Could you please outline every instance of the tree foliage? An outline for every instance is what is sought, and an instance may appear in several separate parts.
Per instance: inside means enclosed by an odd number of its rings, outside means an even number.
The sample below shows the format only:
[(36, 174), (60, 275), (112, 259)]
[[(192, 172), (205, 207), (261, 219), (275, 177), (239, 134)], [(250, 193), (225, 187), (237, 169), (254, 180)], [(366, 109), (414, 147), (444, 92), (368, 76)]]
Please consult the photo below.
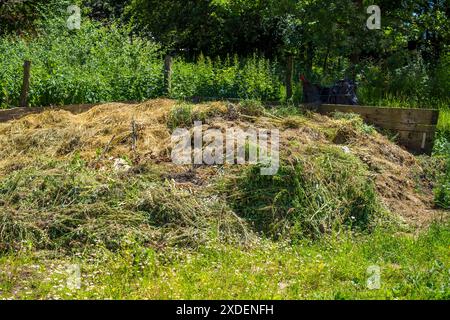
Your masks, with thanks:
[[(378, 103), (391, 97), (407, 97), (415, 105), (433, 105), (438, 97), (448, 99), (450, 94), (448, 65), (450, 30), (448, 21), (449, 9), (446, 0), (419, 0), (394, 2), (385, 0), (333, 0), (325, 2), (317, 0), (120, 0), (77, 0), (73, 2), (82, 7), (83, 19), (101, 20), (103, 24), (117, 24), (131, 37), (146, 38), (161, 45), (162, 51), (173, 53), (194, 63), (201, 55), (225, 59), (229, 54), (247, 58), (255, 53), (284, 64), (286, 56), (293, 55), (295, 59), (295, 80), (302, 72), (314, 81), (330, 84), (338, 78), (349, 77), (359, 81), (363, 103)], [(42, 22), (53, 16), (67, 16), (67, 0), (38, 1), (34, 0), (22, 1), (5, 0), (0, 3), (0, 34), (14, 34), (22, 36), (30, 32), (37, 34), (46, 28), (41, 27)], [(381, 7), (381, 30), (368, 30), (366, 26), (367, 15), (366, 8), (374, 3)], [(281, 71), (280, 80), (285, 76)]]

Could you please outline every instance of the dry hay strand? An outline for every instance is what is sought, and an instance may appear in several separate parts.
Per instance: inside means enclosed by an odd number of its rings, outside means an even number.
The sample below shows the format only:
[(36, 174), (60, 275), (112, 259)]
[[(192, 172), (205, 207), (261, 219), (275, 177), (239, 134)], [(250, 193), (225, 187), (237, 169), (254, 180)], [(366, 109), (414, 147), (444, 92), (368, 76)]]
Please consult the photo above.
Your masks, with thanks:
[(210, 240), (212, 233), (215, 233), (217, 240), (226, 242), (246, 244), (254, 236), (250, 234), (249, 229), (246, 223), (229, 209), (221, 204), (211, 195), (202, 195), (178, 188), (175, 183), (166, 183), (162, 187), (156, 186), (147, 190), (137, 206), (138, 210), (148, 213), (149, 219), (154, 226), (164, 229), (165, 241), (170, 244), (177, 244), (182, 243), (186, 246), (195, 246), (206, 243)]
[(110, 143), (109, 154), (117, 157), (129, 155), (132, 138), (132, 132), (130, 126), (134, 118), (137, 130), (137, 147), (136, 152), (143, 154), (150, 154), (158, 156), (167, 154), (167, 149), (170, 139), (170, 134), (165, 124), (165, 118), (173, 105), (173, 101), (159, 99), (136, 105), (115, 103), (110, 103), (97, 106), (82, 114), (74, 115), (67, 111), (59, 110), (60, 111), (48, 110), (36, 115), (30, 115), (18, 120), (0, 124), (0, 155), (2, 161), (0, 170), (5, 168), (15, 159), (22, 157), (32, 158), (37, 155), (55, 158), (59, 157), (70, 156), (76, 151), (85, 159), (96, 159), (98, 150), (102, 150)]
[[(168, 99), (156, 99), (137, 104), (111, 103), (96, 106), (86, 112), (76, 115), (64, 110), (48, 110), (36, 115), (29, 115), (21, 119), (0, 124), (0, 174), (19, 169), (27, 166), (40, 158), (67, 159), (77, 153), (84, 159), (93, 163), (109, 161), (108, 159), (126, 157), (151, 164), (162, 163), (167, 166), (167, 170), (174, 174), (182, 173), (185, 168), (170, 165), (170, 130), (167, 125), (171, 110), (179, 103)], [(305, 117), (291, 117), (284, 119), (269, 117), (265, 113), (243, 117), (241, 107), (231, 108), (224, 101), (192, 105), (192, 112), (204, 116), (205, 121), (203, 129), (218, 128), (223, 132), (227, 127), (238, 126), (244, 130), (251, 128), (280, 129), (282, 154), (286, 157), (297, 157), (312, 147), (338, 144), (346, 147), (366, 165), (375, 178), (378, 195), (388, 209), (400, 215), (415, 225), (429, 224), (433, 219), (436, 212), (433, 207), (433, 192), (431, 187), (422, 189), (419, 194), (415, 188), (414, 176), (422, 170), (414, 156), (376, 132), (369, 134), (361, 130), (362, 121), (349, 117), (337, 119), (309, 112)], [(136, 139), (136, 146), (133, 152), (133, 139)], [(135, 126), (134, 134), (131, 125), (134, 120)], [(207, 172), (202, 179), (207, 180)], [(204, 183), (194, 183), (199, 186)], [(101, 164), (95, 167), (102, 168)]]

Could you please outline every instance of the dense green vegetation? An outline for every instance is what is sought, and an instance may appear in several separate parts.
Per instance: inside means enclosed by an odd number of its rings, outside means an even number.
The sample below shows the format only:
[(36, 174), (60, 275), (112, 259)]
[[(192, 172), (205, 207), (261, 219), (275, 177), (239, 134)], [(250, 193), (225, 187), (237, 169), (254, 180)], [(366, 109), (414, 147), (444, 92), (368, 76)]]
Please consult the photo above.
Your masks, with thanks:
[[(448, 130), (441, 127), (437, 134), (437, 138), (435, 142), (435, 146), (434, 157), (444, 162), (445, 164), (442, 172), (438, 173), (438, 177), (439, 183), (436, 189), (435, 194), (435, 200), (438, 206), (448, 209), (450, 209), (450, 133)], [(449, 113), (444, 113), (445, 116)]]
[[(18, 1), (0, 1), (0, 110), (18, 106), (25, 60), (32, 60), (29, 106), (63, 105), (117, 101), (141, 101), (164, 96), (182, 101), (145, 126), (120, 114), (105, 115), (98, 109), (87, 125), (79, 119), (75, 130), (63, 114), (46, 114), (37, 125), (30, 119), (3, 127), (0, 169), (0, 299), (67, 298), (300, 299), (449, 299), (450, 189), (450, 94), (449, 7), (445, 0), (421, 1), (376, 1), (382, 10), (381, 30), (366, 29), (366, 7), (375, 1), (266, 0), (129, 0), (111, 1), (82, 0)], [(255, 122), (265, 115), (264, 125), (296, 130), (294, 137), (305, 134), (314, 146), (297, 151), (298, 141), (292, 141), (282, 150), (280, 171), (274, 176), (261, 176), (259, 166), (232, 168), (190, 168), (179, 177), (167, 163), (168, 155), (133, 150), (131, 139), (145, 140), (141, 135), (150, 125), (158, 128), (147, 137), (157, 146), (166, 133), (178, 127), (190, 127), (194, 120)], [(322, 122), (307, 125), (315, 116), (295, 106), (303, 99), (300, 75), (327, 86), (344, 77), (357, 81), (360, 104), (440, 109), (440, 115), (433, 156), (416, 157), (419, 173), (401, 172), (405, 154), (394, 155), (388, 140), (383, 150), (366, 150), (357, 154), (332, 140), (342, 125), (358, 138), (370, 140), (377, 132), (355, 115), (334, 115), (333, 125), (324, 129)], [(385, 207), (374, 177), (387, 169), (389, 178), (415, 179), (417, 192), (427, 183), (429, 204), (440, 213), (435, 222), (422, 228), (413, 227)], [(202, 109), (184, 101), (188, 98), (242, 98), (242, 103)], [(69, 30), (67, 7), (73, 3), (81, 7), (81, 29)], [(67, 288), (67, 267), (74, 264), (81, 268), (81, 289)], [(381, 289), (367, 289), (367, 268), (374, 265), (381, 268)], [(164, 80), (164, 58), (173, 55), (171, 90), (166, 92)], [(293, 97), (287, 98), (286, 66), (288, 57), (293, 56)], [(283, 104), (275, 109), (265, 108), (260, 101), (277, 101)], [(128, 171), (116, 170), (116, 161), (129, 167)], [(156, 106), (136, 106), (143, 113)], [(399, 193), (398, 202), (413, 200)], [(373, 166), (373, 161), (380, 160), (386, 167)], [(204, 181), (191, 175), (198, 169)]]
[[(53, 20), (47, 22), (44, 35), (36, 39), (5, 37), (0, 39), (0, 101), (3, 108), (17, 106), (22, 82), (23, 59), (30, 59), (32, 63), (32, 72), (30, 96), (30, 106), (58, 105), (112, 101), (139, 101), (163, 95), (163, 60), (158, 52), (159, 46), (151, 42), (137, 38), (131, 43), (125, 31), (114, 25), (102, 27), (99, 23), (86, 21), (80, 31), (71, 31), (66, 28), (64, 20)], [(282, 86), (276, 72), (277, 64), (261, 57), (255, 55), (246, 59), (230, 58), (213, 60), (201, 57), (194, 63), (187, 62), (182, 59), (176, 59), (173, 66), (173, 76), (171, 96), (177, 98), (200, 96), (206, 97), (255, 98), (266, 100), (279, 100), (282, 94)]]
[[(82, 103), (117, 100), (142, 100), (164, 94), (162, 79), (162, 61), (165, 53), (176, 55), (172, 98), (196, 96), (254, 98), (266, 100), (285, 100), (285, 61), (287, 55), (294, 55), (294, 81), (302, 73), (317, 82), (328, 84), (346, 76), (357, 80), (359, 87), (358, 92), (361, 103), (371, 105), (442, 108), (448, 105), (450, 88), (450, 57), (447, 41), (449, 32), (444, 1), (417, 1), (406, 4), (376, 3), (383, 8), (382, 30), (365, 30), (366, 15), (364, 9), (370, 2), (345, 0), (330, 2), (326, 8), (320, 1), (191, 1), (157, 1), (145, 0), (123, 1), (75, 1), (81, 8), (81, 30), (69, 30), (66, 25), (69, 15), (66, 11), (69, 2), (65, 0), (53, 0), (45, 4), (34, 0), (21, 3), (9, 1), (0, 5), (0, 29), (3, 36), (0, 41), (0, 103), (3, 108), (17, 105), (17, 99), (20, 90), (23, 59), (31, 59), (33, 63), (31, 105)], [(294, 87), (294, 100), (301, 101), (301, 86)]]
[(138, 100), (157, 96), (161, 94), (162, 75), (160, 71), (162, 65), (156, 58), (156, 51), (158, 47), (152, 43), (136, 39), (132, 46), (128, 41), (127, 35), (115, 26), (102, 27), (95, 23), (85, 23), (79, 32), (73, 33), (65, 27), (64, 21), (51, 21), (46, 27), (46, 35), (34, 40), (23, 38), (13, 38), (5, 37), (0, 40), (1, 61), (0, 82), (2, 86), (0, 95), (3, 107), (17, 106), (22, 82), (21, 71), (24, 59), (30, 59), (32, 63), (32, 74), (29, 97), (31, 106), (42, 106), (56, 104), (92, 103), (103, 101)]

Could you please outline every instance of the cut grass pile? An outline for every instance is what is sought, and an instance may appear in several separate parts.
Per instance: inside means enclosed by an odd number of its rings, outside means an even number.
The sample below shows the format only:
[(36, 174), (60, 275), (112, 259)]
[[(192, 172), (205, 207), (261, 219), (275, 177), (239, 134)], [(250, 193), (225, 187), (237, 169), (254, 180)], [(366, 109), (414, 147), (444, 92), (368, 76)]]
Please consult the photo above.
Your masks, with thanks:
[(304, 157), (282, 165), (275, 176), (262, 176), (257, 166), (249, 168), (246, 172), (235, 180), (228, 183), (227, 189), (231, 190), (230, 197), (234, 209), (242, 214), (257, 230), (276, 238), (300, 239), (306, 237), (318, 238), (325, 233), (337, 232), (346, 227), (362, 230), (368, 230), (382, 214), (382, 209), (377, 197), (374, 184), (365, 166), (356, 158), (352, 155), (347, 154), (338, 147), (329, 147), (325, 149), (310, 150)]
[[(420, 160), (398, 147), (354, 116), (336, 114), (333, 118), (308, 113), (290, 112), (288, 107), (270, 111), (251, 101), (236, 105), (222, 102), (205, 103), (196, 105), (160, 99), (138, 104), (110, 104), (97, 106), (79, 116), (63, 111), (49, 111), (0, 124), (0, 230), (0, 298), (325, 298), (448, 298), (448, 246), (450, 242), (446, 212), (437, 209), (434, 200), (438, 164), (426, 157)], [(230, 127), (280, 129), (280, 169), (275, 176), (262, 176), (256, 165), (179, 166), (172, 163), (170, 133), (177, 127), (191, 128), (195, 120), (203, 121), (203, 129), (212, 128), (223, 130)], [(370, 292), (365, 286), (366, 268), (373, 264), (380, 265), (385, 276), (382, 289)], [(81, 289), (71, 289), (62, 283), (67, 275), (66, 266), (74, 263), (81, 266), (83, 280)]]
[(65, 163), (51, 162), (36, 168), (19, 170), (2, 179), (0, 185), (0, 196), (2, 200), (0, 204), (0, 250), (18, 250), (24, 245), (31, 244), (37, 249), (75, 250), (90, 245), (100, 244), (109, 249), (117, 249), (125, 238), (133, 239), (139, 244), (160, 247), (170, 245), (178, 245), (194, 247), (205, 243), (214, 236), (222, 240), (237, 241), (246, 240), (247, 231), (241, 219), (225, 206), (206, 194), (195, 194), (176, 187), (172, 182), (161, 180), (157, 174), (148, 171), (140, 174), (125, 174), (112, 171), (99, 171), (88, 168), (84, 162), (77, 158), (69, 164)]

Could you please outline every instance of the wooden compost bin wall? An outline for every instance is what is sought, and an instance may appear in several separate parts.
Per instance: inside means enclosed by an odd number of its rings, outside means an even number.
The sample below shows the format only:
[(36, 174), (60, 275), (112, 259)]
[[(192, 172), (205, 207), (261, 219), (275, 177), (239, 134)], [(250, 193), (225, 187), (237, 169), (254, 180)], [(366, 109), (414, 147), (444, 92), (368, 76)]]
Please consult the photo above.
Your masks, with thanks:
[(22, 118), (23, 117), (32, 114), (38, 114), (43, 112), (47, 110), (65, 110), (70, 112), (76, 114), (82, 113), (89, 110), (97, 104), (85, 104), (83, 105), (71, 105), (59, 107), (38, 107), (26, 108), (20, 107), (8, 109), (0, 110), (0, 123)]
[(335, 112), (353, 113), (358, 114), (368, 123), (372, 124), (380, 128), (391, 130), (398, 133), (398, 142), (412, 152), (418, 154), (424, 153), (429, 154), (432, 152), (436, 127), (438, 122), (439, 114), (439, 110), (421, 109), (407, 109), (379, 107), (339, 105), (331, 105), (325, 104), (318, 107), (318, 112), (322, 114), (329, 114)]
[[(439, 115), (439, 111), (426, 109), (406, 109), (394, 108), (340, 105), (329, 105), (325, 104), (318, 107), (318, 112), (322, 114), (329, 114), (334, 112), (355, 113), (360, 115), (366, 122), (381, 128), (391, 130), (398, 133), (398, 142), (412, 152), (418, 154), (425, 153), (430, 154), (433, 148), (435, 133)], [(20, 118), (29, 114), (36, 114), (52, 108), (14, 108), (12, 109), (0, 110), (0, 122), (5, 122), (11, 120)], [(73, 105), (53, 108), (57, 110), (66, 110), (76, 114), (87, 111), (96, 104), (89, 105)]]

